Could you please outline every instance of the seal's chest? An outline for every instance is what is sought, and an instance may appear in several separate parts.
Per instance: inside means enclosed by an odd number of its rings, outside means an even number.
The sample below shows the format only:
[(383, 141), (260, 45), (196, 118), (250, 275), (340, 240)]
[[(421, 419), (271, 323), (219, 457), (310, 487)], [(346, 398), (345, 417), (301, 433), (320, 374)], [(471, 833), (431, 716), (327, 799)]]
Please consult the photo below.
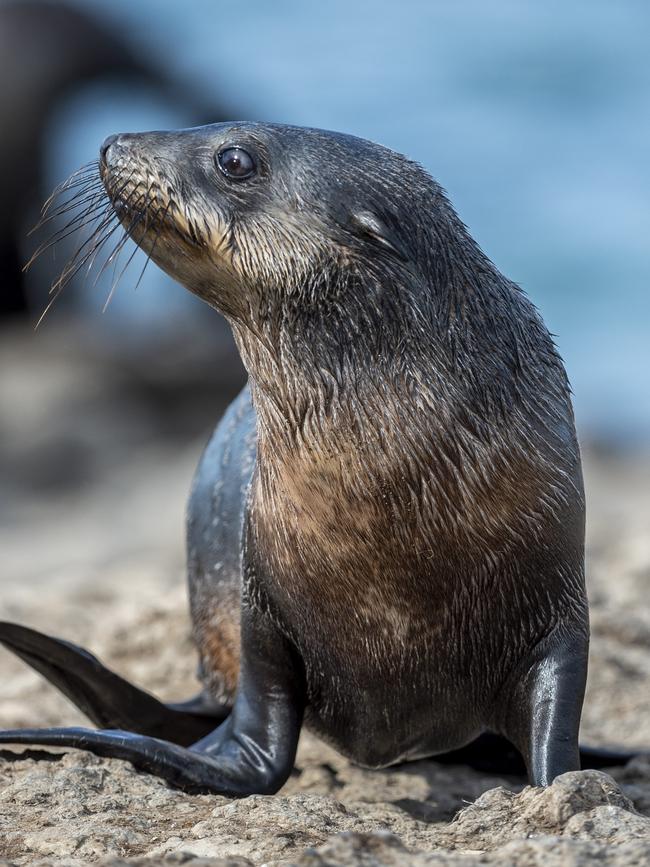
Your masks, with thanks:
[(335, 479), (330, 487), (306, 477), (299, 481), (294, 477), (291, 488), (266, 488), (267, 498), (256, 506), (256, 547), (259, 561), (268, 571), (266, 578), (285, 620), (300, 622), (300, 635), (317, 636), (316, 644), (332, 646), (362, 634), (367, 635), (373, 657), (381, 656), (385, 647), (392, 652), (403, 644), (417, 642), (418, 633), (431, 630), (441, 611), (449, 606), (449, 583), (443, 581), (432, 560), (431, 542), (421, 534), (422, 524), (397, 518), (391, 503), (378, 492), (356, 497), (347, 489), (337, 488)]
[(319, 466), (294, 465), (291, 472), (282, 473), (256, 497), (256, 517), (262, 544), (275, 571), (292, 574), (304, 583), (312, 573), (320, 585), (347, 586), (359, 593), (365, 588), (379, 588), (392, 568), (403, 563), (405, 554), (416, 547), (417, 527), (397, 515), (394, 504), (376, 485), (365, 484), (359, 476), (353, 478), (329, 461)]

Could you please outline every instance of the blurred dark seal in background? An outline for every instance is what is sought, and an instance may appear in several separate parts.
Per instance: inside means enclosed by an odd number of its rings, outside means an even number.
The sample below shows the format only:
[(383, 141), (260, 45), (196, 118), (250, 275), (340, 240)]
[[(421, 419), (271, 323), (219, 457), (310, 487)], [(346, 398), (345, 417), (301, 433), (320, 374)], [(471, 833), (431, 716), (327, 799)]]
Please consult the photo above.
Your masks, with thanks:
[(44, 0), (18, 0), (0, 5), (0, 317), (24, 316), (30, 307), (22, 272), (24, 236), (35, 207), (43, 200), (43, 164), (48, 145), (46, 133), (51, 118), (72, 93), (85, 84), (102, 79), (128, 82), (148, 88), (180, 108), (188, 124), (214, 122), (232, 115), (233, 111), (216, 101), (202, 100), (195, 90), (166, 70), (161, 60), (135, 44), (125, 29), (117, 30), (92, 11), (63, 3), (51, 3)]

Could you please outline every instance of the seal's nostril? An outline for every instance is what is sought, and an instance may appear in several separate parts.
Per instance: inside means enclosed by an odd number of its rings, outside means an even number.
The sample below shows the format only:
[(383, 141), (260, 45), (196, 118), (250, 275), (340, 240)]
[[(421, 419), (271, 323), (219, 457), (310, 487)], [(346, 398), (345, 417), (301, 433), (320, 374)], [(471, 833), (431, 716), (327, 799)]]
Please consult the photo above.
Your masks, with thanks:
[(112, 135), (107, 137), (103, 143), (100, 148), (100, 158), (105, 164), (108, 159), (108, 152), (112, 145), (118, 141), (119, 135)]

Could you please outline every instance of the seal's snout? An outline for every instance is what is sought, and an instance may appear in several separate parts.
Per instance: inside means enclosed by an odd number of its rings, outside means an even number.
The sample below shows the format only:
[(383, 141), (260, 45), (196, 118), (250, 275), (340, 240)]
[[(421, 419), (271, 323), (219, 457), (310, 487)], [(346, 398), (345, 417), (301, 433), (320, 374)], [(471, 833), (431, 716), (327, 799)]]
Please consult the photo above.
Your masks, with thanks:
[(100, 147), (99, 172), (106, 191), (119, 218), (133, 220), (135, 214), (139, 214), (151, 203), (142, 192), (142, 179), (139, 167), (140, 162), (133, 146), (137, 136), (129, 133), (108, 136)]
[(115, 163), (119, 156), (125, 156), (128, 151), (133, 140), (137, 136), (127, 133), (122, 133), (108, 136), (100, 147), (100, 161), (104, 167), (110, 167), (111, 164)]
[(119, 135), (111, 135), (106, 138), (100, 148), (100, 160), (105, 166), (110, 160), (110, 155), (109, 153), (119, 141), (120, 137)]

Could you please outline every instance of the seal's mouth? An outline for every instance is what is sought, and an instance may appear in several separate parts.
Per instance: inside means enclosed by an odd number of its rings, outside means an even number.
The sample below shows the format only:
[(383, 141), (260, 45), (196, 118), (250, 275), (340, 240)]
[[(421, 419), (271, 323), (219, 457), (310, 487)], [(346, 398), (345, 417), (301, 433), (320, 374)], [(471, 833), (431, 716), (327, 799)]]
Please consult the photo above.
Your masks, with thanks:
[(99, 165), (99, 174), (113, 209), (127, 235), (151, 256), (160, 242), (164, 240), (196, 247), (205, 245), (205, 239), (196, 222), (191, 219), (186, 209), (181, 206), (172, 165), (160, 158), (153, 161), (149, 158), (120, 145), (119, 139), (107, 147), (102, 147)]

